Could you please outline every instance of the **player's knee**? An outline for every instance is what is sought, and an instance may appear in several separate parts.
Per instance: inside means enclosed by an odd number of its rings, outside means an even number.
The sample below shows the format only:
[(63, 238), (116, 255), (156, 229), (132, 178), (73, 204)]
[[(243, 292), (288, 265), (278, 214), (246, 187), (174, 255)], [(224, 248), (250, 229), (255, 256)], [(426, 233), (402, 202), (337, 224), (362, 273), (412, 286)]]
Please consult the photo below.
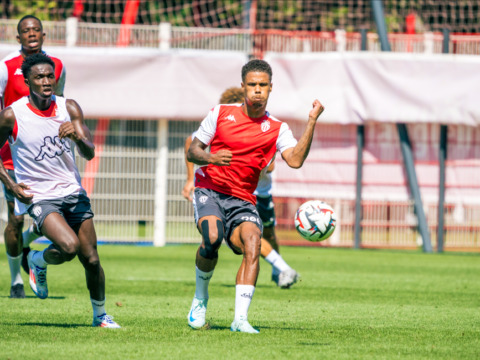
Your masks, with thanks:
[(84, 267), (87, 271), (94, 271), (96, 272), (100, 267), (100, 261), (98, 256), (91, 256), (82, 261), (82, 263)]
[(77, 254), (79, 250), (79, 243), (74, 241), (70, 241), (62, 244), (57, 248), (60, 252), (64, 261), (70, 261), (74, 259)]
[(220, 247), (224, 237), (223, 226), (222, 222), (217, 219), (216, 226), (210, 227), (208, 221), (204, 221), (201, 226), (202, 230), (203, 242), (200, 248), (200, 255), (205, 258), (212, 260), (218, 258), (218, 250)]
[(8, 227), (13, 230), (21, 231), (24, 225), (24, 217), (22, 216), (17, 216), (13, 215), (8, 217), (7, 227)]

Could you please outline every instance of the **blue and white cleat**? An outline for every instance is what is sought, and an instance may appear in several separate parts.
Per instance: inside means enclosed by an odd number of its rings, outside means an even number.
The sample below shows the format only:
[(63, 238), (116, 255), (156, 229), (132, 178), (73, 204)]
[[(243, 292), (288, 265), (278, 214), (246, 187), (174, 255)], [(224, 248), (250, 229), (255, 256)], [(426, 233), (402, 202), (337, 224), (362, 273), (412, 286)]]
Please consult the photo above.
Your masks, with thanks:
[(32, 262), (32, 258), (34, 254), (38, 252), (38, 251), (33, 250), (29, 252), (27, 257), (29, 269), (29, 283), (31, 288), (35, 295), (41, 299), (45, 299), (48, 297), (47, 274), (47, 268), (38, 266)]
[(234, 320), (231, 325), (230, 331), (235, 332), (241, 332), (245, 333), (258, 334), (260, 330), (257, 330), (251, 326), (247, 320)]
[(192, 303), (190, 311), (188, 315), (188, 325), (194, 329), (200, 329), (205, 326), (206, 322), (205, 323), (205, 318), (207, 307), (208, 299), (201, 299), (194, 297)]
[(94, 318), (92, 325), (93, 327), (112, 328), (121, 328), (120, 324), (119, 326), (114, 320), (113, 322), (113, 317), (106, 314), (104, 314), (98, 316)]

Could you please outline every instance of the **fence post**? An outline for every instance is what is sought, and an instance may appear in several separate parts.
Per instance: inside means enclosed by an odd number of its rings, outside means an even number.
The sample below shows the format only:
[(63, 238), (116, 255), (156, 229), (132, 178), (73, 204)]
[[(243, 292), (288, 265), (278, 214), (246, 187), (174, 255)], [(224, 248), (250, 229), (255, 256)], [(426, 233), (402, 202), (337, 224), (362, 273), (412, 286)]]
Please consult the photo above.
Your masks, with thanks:
[[(444, 250), (444, 213), (445, 191), (445, 165), (447, 157), (448, 133), (448, 125), (441, 125), (440, 128), (439, 157), (439, 191), (438, 210), (437, 233), (437, 252), (442, 253)], [(444, 28), (443, 33), (443, 46), (442, 51), (445, 55), (449, 53), (449, 30)]]
[(424, 35), (424, 53), (429, 54), (433, 54), (434, 52), (434, 34), (431, 32), (425, 32)]
[[(362, 181), (363, 159), (363, 152), (365, 140), (364, 139), (364, 125), (357, 125), (357, 158), (356, 181), (355, 215), (354, 234), (354, 248), (359, 249), (361, 245), (361, 234), (362, 204)], [(366, 52), (367, 48), (367, 29), (360, 29), (361, 39), (361, 50)]]
[(346, 31), (342, 29), (337, 29), (336, 28), (335, 33), (336, 51), (340, 52), (344, 52), (346, 49)]
[(78, 39), (78, 18), (76, 17), (68, 17), (66, 21), (66, 46), (69, 47), (75, 47)]
[(159, 119), (157, 123), (157, 149), (158, 153), (156, 163), (155, 179), (154, 218), (154, 246), (164, 246), (166, 243), (166, 224), (167, 192), (168, 157), (168, 119)]
[(166, 22), (163, 22), (159, 24), (159, 46), (160, 50), (169, 50), (171, 46), (171, 41), (172, 27), (170, 23)]
[[(397, 123), (397, 129), (406, 172), (408, 179), (411, 194), (414, 200), (416, 214), (418, 221), (418, 228), (423, 240), (423, 251), (431, 254), (432, 250), (430, 235), (426, 218), (422, 203), (421, 196), (414, 165), (413, 154), (407, 128), (404, 123)], [(383, 5), (381, 1), (371, 0), (372, 9), (381, 45), (382, 51), (391, 51), (390, 45), (388, 39), (383, 9)]]

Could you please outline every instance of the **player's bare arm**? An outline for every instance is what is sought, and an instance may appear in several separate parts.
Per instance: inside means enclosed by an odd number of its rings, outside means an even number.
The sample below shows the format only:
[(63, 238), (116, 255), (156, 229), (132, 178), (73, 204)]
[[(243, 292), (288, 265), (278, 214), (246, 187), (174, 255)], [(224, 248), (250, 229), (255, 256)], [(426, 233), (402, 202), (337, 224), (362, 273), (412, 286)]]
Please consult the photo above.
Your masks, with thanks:
[[(29, 189), (29, 187), (22, 183), (16, 184), (8, 174), (0, 158), (0, 179), (8, 190), (12, 192), (22, 203), (29, 204), (33, 200), (33, 195), (27, 194), (23, 191)], [(4, 145), (11, 134), (15, 123), (15, 116), (13, 110), (9, 107), (8, 107), (0, 112), (0, 147)]]
[(283, 158), (290, 167), (295, 168), (300, 168), (303, 164), (308, 155), (313, 137), (315, 127), (317, 120), (320, 115), (324, 110), (323, 106), (318, 99), (313, 102), (313, 109), (309, 112), (309, 116), (306, 128), (295, 147), (287, 149), (281, 154)]
[(73, 99), (67, 99), (66, 104), (67, 110), (70, 116), (71, 122), (62, 123), (59, 129), (59, 138), (69, 138), (76, 143), (80, 153), (86, 160), (91, 160), (95, 155), (95, 148), (90, 131), (83, 121), (83, 113), (79, 105)]
[(192, 194), (192, 193), (194, 189), (194, 164), (191, 162), (187, 160), (187, 156), (188, 150), (192, 142), (192, 137), (190, 134), (185, 141), (184, 149), (185, 155), (185, 161), (187, 172), (187, 177), (186, 182), (182, 190), (182, 194), (184, 198), (190, 201), (193, 201)]
[(209, 153), (205, 151), (207, 145), (202, 143), (198, 138), (195, 138), (189, 148), (187, 155), (187, 160), (194, 163), (198, 165), (204, 165), (211, 164), (219, 166), (229, 166), (232, 159), (232, 155), (231, 151), (227, 150), (221, 150), (216, 153)]

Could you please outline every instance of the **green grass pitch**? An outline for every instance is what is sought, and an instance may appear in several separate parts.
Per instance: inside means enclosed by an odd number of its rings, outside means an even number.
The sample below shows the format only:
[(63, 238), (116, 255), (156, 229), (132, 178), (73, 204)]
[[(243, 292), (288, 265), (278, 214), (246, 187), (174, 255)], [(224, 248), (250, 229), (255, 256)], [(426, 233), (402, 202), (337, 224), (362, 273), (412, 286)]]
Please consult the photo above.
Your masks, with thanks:
[[(270, 266), (263, 260), (255, 294), (249, 313), (249, 322), (261, 331), (259, 335), (231, 333), (229, 327), (234, 315), (235, 276), (241, 259), (222, 245), (218, 265), (210, 284), (210, 298), (207, 318), (212, 326), (211, 330), (195, 331), (188, 327), (186, 318), (194, 292), (194, 259), (196, 245), (167, 246), (163, 248), (103, 245), (99, 250), (107, 281), (107, 311), (122, 326), (122, 330), (91, 328), (92, 312), (82, 267), (77, 260), (58, 266), (50, 266), (48, 272), (49, 298), (45, 300), (36, 299), (28, 285), (28, 277), (24, 274), (27, 298), (21, 300), (9, 299), (10, 278), (4, 247), (0, 252), (0, 359), (237, 359), (480, 359), (480, 256), (476, 254), (425, 254), (415, 251), (393, 251), (287, 247), (281, 249), (282, 255), (302, 276), (302, 281), (287, 290), (278, 289), (270, 279)], [(33, 244), (38, 250), (43, 245)]]

